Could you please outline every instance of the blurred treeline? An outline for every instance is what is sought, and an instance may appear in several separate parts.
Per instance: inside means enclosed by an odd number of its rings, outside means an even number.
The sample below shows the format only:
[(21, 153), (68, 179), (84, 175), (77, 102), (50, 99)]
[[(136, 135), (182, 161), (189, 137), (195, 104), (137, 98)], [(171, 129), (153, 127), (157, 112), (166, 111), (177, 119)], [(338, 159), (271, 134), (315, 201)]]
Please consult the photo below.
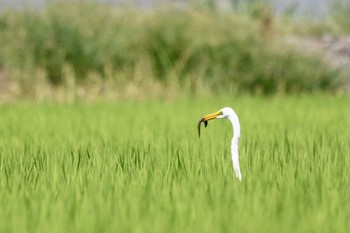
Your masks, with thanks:
[(0, 13), (0, 86), (11, 86), (6, 89), (23, 96), (35, 96), (46, 91), (64, 90), (75, 92), (81, 87), (88, 93), (99, 95), (110, 93), (152, 95), (156, 93), (183, 92), (195, 93), (202, 92), (225, 92), (263, 94), (290, 93), (302, 93), (316, 91), (337, 91), (341, 85), (341, 73), (328, 66), (319, 54), (311, 54), (291, 46), (281, 40), (296, 27), (286, 19), (274, 17), (268, 6), (254, 5), (249, 12), (220, 12), (210, 7), (187, 6), (167, 7), (163, 6), (150, 9), (143, 9), (131, 7), (113, 7), (106, 5), (82, 2), (65, 4), (56, 2), (50, 4), (43, 9), (5, 10)]

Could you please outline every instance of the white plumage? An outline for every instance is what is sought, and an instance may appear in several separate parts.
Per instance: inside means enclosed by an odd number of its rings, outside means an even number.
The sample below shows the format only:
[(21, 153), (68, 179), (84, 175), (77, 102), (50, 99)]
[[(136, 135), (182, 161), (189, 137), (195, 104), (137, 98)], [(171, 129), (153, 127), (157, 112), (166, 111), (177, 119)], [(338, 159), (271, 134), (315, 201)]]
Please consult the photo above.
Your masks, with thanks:
[(241, 181), (242, 177), (240, 169), (239, 160), (238, 146), (240, 135), (240, 125), (239, 120), (237, 115), (233, 109), (229, 107), (225, 107), (218, 111), (211, 114), (209, 114), (201, 118), (198, 124), (198, 129), (199, 135), (200, 137), (200, 127), (202, 122), (204, 122), (205, 126), (206, 127), (208, 123), (206, 122), (213, 119), (221, 119), (225, 118), (229, 120), (231, 122), (233, 129), (233, 137), (231, 143), (231, 150), (233, 166), (234, 171), (237, 178)]

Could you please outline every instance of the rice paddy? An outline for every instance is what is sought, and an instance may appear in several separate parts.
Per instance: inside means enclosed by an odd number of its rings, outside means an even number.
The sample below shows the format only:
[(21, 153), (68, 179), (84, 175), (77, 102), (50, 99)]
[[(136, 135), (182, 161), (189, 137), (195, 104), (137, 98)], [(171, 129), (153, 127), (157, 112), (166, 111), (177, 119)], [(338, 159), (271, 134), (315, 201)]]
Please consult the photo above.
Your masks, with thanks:
[[(179, 98), (175, 100), (105, 101), (90, 103), (2, 103), (0, 108), (0, 232), (222, 232), (347, 232), (349, 228), (349, 112), (348, 100), (346, 96), (310, 95), (266, 98), (257, 97)], [(199, 118), (205, 114), (218, 110), (225, 106), (232, 106), (240, 118), (242, 133), (239, 147), (242, 178), (240, 183), (234, 176), (230, 155), (231, 126), (227, 120), (210, 121), (198, 139), (196, 124)]]

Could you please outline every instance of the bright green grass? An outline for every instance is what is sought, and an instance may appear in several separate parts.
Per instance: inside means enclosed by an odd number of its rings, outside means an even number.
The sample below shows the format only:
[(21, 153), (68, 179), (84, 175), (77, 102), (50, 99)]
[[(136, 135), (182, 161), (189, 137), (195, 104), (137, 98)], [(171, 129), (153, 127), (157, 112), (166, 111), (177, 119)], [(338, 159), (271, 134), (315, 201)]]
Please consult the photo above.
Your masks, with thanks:
[[(112, 102), (81, 104), (24, 103), (2, 104), (0, 110), (0, 232), (203, 232), (328, 232), (349, 232), (349, 108), (347, 97), (312, 96), (308, 97), (258, 98), (247, 97), (235, 98), (208, 98), (170, 101)], [(230, 157), (231, 126), (227, 120), (211, 121), (198, 140), (196, 125), (199, 117), (225, 106), (232, 106), (240, 116), (242, 131), (240, 145), (240, 159), (243, 178), (241, 183), (234, 177)]]

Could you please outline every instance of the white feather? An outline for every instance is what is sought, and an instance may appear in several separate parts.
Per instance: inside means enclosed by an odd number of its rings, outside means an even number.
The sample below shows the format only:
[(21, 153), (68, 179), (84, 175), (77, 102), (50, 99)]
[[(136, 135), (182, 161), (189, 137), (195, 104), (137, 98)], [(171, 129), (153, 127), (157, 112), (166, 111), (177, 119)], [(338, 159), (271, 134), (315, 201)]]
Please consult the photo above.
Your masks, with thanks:
[(231, 143), (231, 150), (233, 166), (233, 169), (237, 178), (241, 181), (242, 177), (241, 171), (240, 170), (239, 159), (238, 146), (240, 135), (240, 125), (239, 120), (237, 115), (233, 109), (228, 107), (224, 107), (226, 108), (221, 109), (222, 115), (217, 118), (226, 118), (231, 122), (233, 129), (233, 137)]
[(233, 137), (231, 143), (231, 149), (232, 157), (233, 169), (237, 178), (241, 181), (242, 177), (241, 171), (240, 170), (239, 159), (238, 146), (240, 135), (240, 125), (239, 120), (237, 115), (233, 109), (229, 107), (225, 107), (225, 108), (211, 114), (209, 114), (201, 118), (198, 124), (198, 129), (200, 134), (200, 125), (202, 122), (206, 122), (205, 123), (209, 120), (216, 119), (221, 119), (225, 118), (229, 120), (231, 122), (233, 129)]

